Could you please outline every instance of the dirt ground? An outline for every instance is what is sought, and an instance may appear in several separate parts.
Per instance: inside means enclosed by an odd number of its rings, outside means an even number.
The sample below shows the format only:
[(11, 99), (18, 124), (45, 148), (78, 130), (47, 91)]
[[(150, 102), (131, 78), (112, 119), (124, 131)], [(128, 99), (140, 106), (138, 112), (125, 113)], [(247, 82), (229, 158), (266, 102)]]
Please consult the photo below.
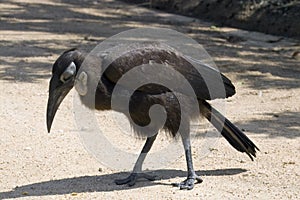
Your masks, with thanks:
[[(221, 0), (223, 1), (215, 0), (151, 0), (150, 6), (154, 8), (188, 16), (198, 17), (197, 18), (211, 21), (220, 24), (221, 26), (225, 25), (229, 26), (253, 31), (257, 31), (265, 33), (278, 35), (300, 39), (300, 26), (299, 22), (300, 14), (299, 10), (300, 8), (300, 2), (297, 0), (244, 0), (240, 1), (232, 0)], [(143, 2), (145, 6), (149, 6), (149, 1), (145, 0), (134, 0), (136, 2)], [(128, 0), (127, 2), (131, 2), (133, 0)]]
[[(1, 105), (0, 122), (1, 126), (0, 149), (0, 199), (10, 199), (14, 198), (25, 199), (299, 199), (300, 193), (300, 70), (299, 59), (300, 41), (236, 29), (216, 26), (196, 19), (150, 10), (116, 1), (109, 0), (101, 1), (69, 0), (61, 1), (5, 0), (0, 2), (0, 99)], [(182, 155), (178, 160), (163, 168), (158, 168), (152, 172), (158, 178), (153, 182), (141, 181), (132, 187), (115, 185), (113, 181), (128, 174), (105, 166), (88, 153), (78, 136), (73, 116), (72, 105), (74, 90), (63, 102), (54, 122), (51, 134), (47, 134), (45, 117), (49, 80), (53, 63), (62, 52), (74, 46), (86, 51), (90, 50), (104, 39), (122, 31), (138, 27), (168, 27), (184, 33), (198, 41), (214, 59), (220, 70), (234, 82), (238, 93), (226, 101), (226, 115), (250, 137), (261, 150), (253, 163), (247, 156), (236, 151), (221, 137), (218, 142), (204, 158), (194, 153), (194, 167), (204, 180), (203, 184), (197, 184), (192, 191), (182, 191), (171, 186), (171, 182), (178, 182), (185, 178), (186, 164)], [(193, 153), (198, 151), (201, 137), (193, 143)]]

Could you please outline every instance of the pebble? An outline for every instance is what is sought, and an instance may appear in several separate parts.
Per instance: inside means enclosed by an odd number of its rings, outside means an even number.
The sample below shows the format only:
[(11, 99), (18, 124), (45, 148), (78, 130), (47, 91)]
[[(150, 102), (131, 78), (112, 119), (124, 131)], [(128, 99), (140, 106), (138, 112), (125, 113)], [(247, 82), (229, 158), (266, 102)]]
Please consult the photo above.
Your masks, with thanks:
[(33, 149), (30, 147), (25, 147), (24, 150), (29, 151)]

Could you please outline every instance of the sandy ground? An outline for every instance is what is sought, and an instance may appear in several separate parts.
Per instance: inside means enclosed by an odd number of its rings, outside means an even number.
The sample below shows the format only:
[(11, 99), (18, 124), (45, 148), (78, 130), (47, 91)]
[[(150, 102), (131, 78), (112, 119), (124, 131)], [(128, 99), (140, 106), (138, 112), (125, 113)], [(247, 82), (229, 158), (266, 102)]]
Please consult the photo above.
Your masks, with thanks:
[[(299, 61), (293, 54), (300, 49), (299, 41), (229, 28), (219, 28), (211, 24), (194, 19), (145, 9), (115, 1), (48, 1), (37, 2), (32, 0), (22, 1), (5, 0), (0, 2), (0, 97), (1, 105), (0, 122), (1, 126), (0, 149), (0, 199), (141, 199), (297, 199), (300, 195), (300, 121), (300, 70)], [(114, 185), (113, 179), (124, 177), (127, 173), (104, 166), (88, 153), (78, 136), (72, 109), (74, 91), (65, 99), (58, 112), (50, 135), (46, 130), (45, 114), (48, 95), (48, 84), (51, 73), (52, 64), (63, 51), (72, 47), (78, 47), (84, 50), (90, 50), (102, 40), (126, 29), (152, 26), (171, 28), (186, 34), (201, 43), (213, 58), (218, 66), (233, 82), (237, 89), (237, 94), (226, 101), (226, 115), (243, 130), (257, 145), (261, 150), (253, 163), (247, 156), (235, 151), (222, 137), (204, 158), (194, 153), (194, 166), (205, 181), (190, 191), (182, 191), (171, 186), (171, 182), (178, 182), (184, 179), (186, 167), (185, 158), (181, 155), (178, 160), (163, 168), (158, 168), (151, 172), (158, 177), (154, 182), (140, 181), (133, 187)], [(194, 140), (193, 151), (198, 153), (201, 137)], [(133, 139), (130, 143), (137, 141)]]

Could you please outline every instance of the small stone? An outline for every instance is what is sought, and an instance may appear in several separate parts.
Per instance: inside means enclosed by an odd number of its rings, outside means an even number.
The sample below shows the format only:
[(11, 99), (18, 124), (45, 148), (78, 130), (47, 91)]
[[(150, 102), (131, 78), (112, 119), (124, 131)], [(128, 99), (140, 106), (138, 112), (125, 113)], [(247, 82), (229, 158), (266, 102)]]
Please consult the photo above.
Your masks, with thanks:
[(30, 147), (25, 147), (24, 150), (29, 151), (33, 148)]
[(72, 192), (71, 195), (72, 196), (77, 196), (77, 193), (76, 192)]

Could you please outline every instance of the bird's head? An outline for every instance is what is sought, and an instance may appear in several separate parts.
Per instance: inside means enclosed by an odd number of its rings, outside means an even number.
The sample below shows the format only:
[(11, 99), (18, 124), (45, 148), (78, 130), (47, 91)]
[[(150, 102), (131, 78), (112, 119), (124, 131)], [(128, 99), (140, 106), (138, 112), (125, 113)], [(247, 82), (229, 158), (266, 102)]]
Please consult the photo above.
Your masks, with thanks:
[(75, 82), (75, 78), (80, 66), (83, 61), (83, 57), (81, 53), (75, 49), (71, 49), (63, 53), (55, 62), (52, 69), (52, 75), (49, 86), (49, 94), (47, 108), (47, 129), (50, 133), (51, 126), (56, 112), (61, 103), (65, 97), (73, 87)]

